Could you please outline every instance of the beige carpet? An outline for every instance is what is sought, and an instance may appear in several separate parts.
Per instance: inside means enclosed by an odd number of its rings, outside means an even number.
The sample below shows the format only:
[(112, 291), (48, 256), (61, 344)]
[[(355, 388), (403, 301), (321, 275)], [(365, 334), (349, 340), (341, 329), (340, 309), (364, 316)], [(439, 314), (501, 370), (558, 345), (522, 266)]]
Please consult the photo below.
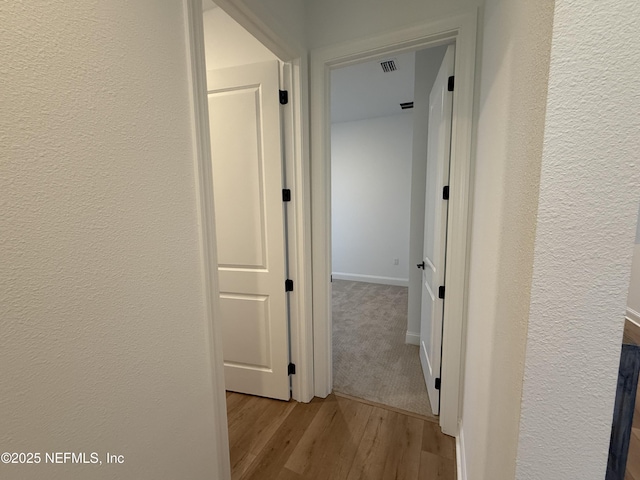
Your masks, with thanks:
[(432, 416), (419, 358), (419, 347), (405, 344), (408, 288), (340, 280), (334, 280), (332, 284), (333, 338), (333, 369), (334, 391), (428, 416)]

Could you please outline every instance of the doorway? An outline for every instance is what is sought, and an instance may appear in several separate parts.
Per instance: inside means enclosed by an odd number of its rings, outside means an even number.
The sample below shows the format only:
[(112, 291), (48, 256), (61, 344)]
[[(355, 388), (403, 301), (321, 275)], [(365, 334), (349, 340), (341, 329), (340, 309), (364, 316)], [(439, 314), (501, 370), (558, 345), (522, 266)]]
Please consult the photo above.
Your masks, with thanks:
[(331, 75), (331, 138), (333, 371), (334, 391), (429, 417), (433, 416), (421, 367), (420, 340), (422, 277), (417, 267), (423, 257), (427, 140), (430, 93), (447, 48), (443, 45), (415, 52), (411, 51), (332, 70)]
[[(238, 169), (235, 181), (231, 170), (214, 175), (206, 170), (212, 167), (225, 168), (224, 161), (214, 156), (210, 165), (201, 166), (202, 195), (211, 195), (211, 199), (202, 198), (203, 213), (214, 209), (214, 202), (226, 217), (229, 228), (224, 229), (217, 217), (217, 258), (221, 252), (220, 236), (240, 228), (237, 222), (262, 234), (279, 223), (264, 217), (266, 204), (270, 202), (272, 211), (280, 210), (281, 226), (275, 228), (283, 233), (286, 242), (263, 241), (249, 247), (250, 259), (246, 262), (228, 257), (249, 239), (265, 237), (261, 235), (240, 235), (239, 240), (226, 239), (227, 258), (215, 259), (225, 271), (215, 273), (222, 280), (230, 275), (238, 275), (243, 268), (261, 275), (276, 265), (284, 269), (279, 278), (261, 282), (274, 292), (238, 292), (222, 285), (224, 298), (220, 305), (224, 317), (224, 308), (247, 309), (256, 318), (267, 320), (252, 340), (273, 339), (271, 328), (275, 322), (288, 324), (283, 336), (281, 324), (279, 338), (288, 337), (286, 344), (271, 345), (255, 340), (252, 350), (247, 348), (250, 339), (241, 328), (232, 340), (241, 347), (231, 349), (234, 355), (251, 350), (255, 353), (252, 358), (226, 360), (228, 371), (230, 362), (245, 373), (251, 366), (265, 374), (272, 368), (265, 361), (276, 355), (286, 358), (286, 363), (280, 361), (279, 376), (281, 381), (283, 366), (286, 383), (290, 382), (291, 397), (299, 401), (308, 401), (313, 397), (311, 356), (305, 352), (311, 340), (306, 333), (311, 328), (310, 273), (307, 268), (308, 228), (304, 221), (308, 216), (308, 192), (305, 188), (306, 167), (304, 163), (306, 143), (300, 123), (301, 109), (305, 106), (302, 79), (305, 60), (292, 58), (287, 50), (275, 48), (274, 53), (255, 38), (261, 33), (249, 33), (221, 8), (209, 0), (205, 0), (202, 5), (204, 47), (209, 80), (215, 76), (228, 79), (230, 70), (253, 68), (266, 62), (278, 65), (275, 71), (268, 65), (269, 75), (277, 77), (276, 86), (249, 79), (250, 89), (240, 89), (227, 85), (209, 85), (208, 92), (217, 88), (218, 96), (206, 98), (210, 111), (217, 107), (223, 116), (209, 118), (209, 123), (220, 122), (215, 130), (222, 131), (235, 118), (241, 125), (246, 124), (241, 117), (258, 105), (260, 111), (255, 123), (262, 129), (269, 129), (258, 142), (264, 144), (264, 139), (280, 147), (280, 163), (266, 170), (266, 155), (259, 160), (263, 162), (258, 169)], [(286, 312), (276, 311), (270, 296), (284, 296), (289, 283), (293, 283), (293, 291), (286, 291)], [(265, 100), (278, 104), (273, 108), (280, 109), (280, 118), (274, 121), (265, 117)], [(250, 179), (254, 185), (247, 196), (229, 186), (235, 183), (248, 188)], [(248, 108), (224, 106), (225, 102), (243, 100), (249, 101)], [(251, 142), (240, 139), (235, 146), (245, 151)], [(223, 324), (218, 326), (218, 337), (230, 337)], [(272, 184), (267, 190), (259, 175), (270, 176)], [(245, 384), (265, 385), (262, 380), (244, 378)], [(225, 175), (229, 178), (211, 190), (211, 177), (218, 184)], [(253, 154), (254, 160), (263, 153), (256, 150), (242, 153)], [(274, 247), (280, 259), (271, 258)], [(223, 72), (223, 76), (210, 74), (213, 70)], [(214, 143), (217, 133), (209, 132)], [(257, 287), (258, 279), (248, 281)], [(211, 213), (203, 223), (212, 221)], [(253, 195), (254, 202), (245, 201)], [(268, 394), (282, 399), (286, 396)], [(286, 200), (284, 190), (291, 196)], [(221, 105), (212, 106), (211, 100)], [(205, 238), (205, 244), (212, 243)]]
[(474, 73), (475, 67), (476, 13), (469, 13), (417, 28), (412, 28), (365, 40), (319, 49), (311, 53), (311, 119), (312, 191), (314, 354), (314, 388), (317, 396), (327, 396), (333, 388), (331, 294), (331, 205), (330, 130), (329, 103), (331, 70), (404, 52), (455, 43), (456, 94), (453, 101), (453, 120), (451, 128), (451, 165), (449, 191), (448, 231), (446, 240), (447, 268), (445, 279), (448, 305), (444, 312), (440, 395), (441, 403), (439, 422), (443, 432), (455, 436), (458, 432), (458, 420), (461, 382), (463, 373), (465, 312), (466, 308), (466, 280), (468, 257), (469, 192), (472, 169), (471, 159)]
[[(454, 112), (457, 119), (452, 127), (452, 172), (451, 197), (458, 206), (449, 221), (457, 226), (447, 241), (459, 255), (453, 257), (447, 275), (448, 296), (459, 299), (446, 314), (443, 350), (443, 376), (451, 370), (450, 378), (460, 378), (463, 355), (463, 321), (465, 305), (466, 251), (472, 127), (473, 83), (475, 64), (476, 12), (469, 12), (432, 23), (357, 42), (312, 51), (311, 58), (309, 102), (311, 109), (306, 105), (307, 72), (305, 52), (292, 52), (290, 46), (274, 32), (247, 21), (252, 34), (268, 40), (280, 57), (291, 62), (290, 98), (294, 98), (292, 116), (293, 144), (285, 147), (294, 154), (287, 158), (286, 177), (292, 176), (295, 187), (292, 191), (295, 225), (289, 250), (294, 261), (289, 264), (295, 271), (296, 293), (292, 298), (291, 349), (297, 372), (292, 378), (293, 399), (308, 401), (315, 395), (325, 397), (330, 393), (332, 384), (329, 334), (331, 323), (328, 300), (330, 272), (330, 226), (328, 176), (330, 170), (325, 162), (328, 143), (326, 133), (329, 92), (327, 79), (330, 69), (365, 60), (455, 41), (457, 47), (456, 70), (459, 77)], [(199, 192), (206, 277), (208, 315), (211, 320), (211, 334), (215, 390), (219, 391), (222, 364), (217, 308), (215, 270), (215, 230), (211, 217), (207, 215), (213, 202), (211, 188), (204, 182), (211, 174), (207, 163), (208, 135), (203, 128), (206, 124), (201, 106), (207, 102), (203, 97), (202, 33), (196, 23), (201, 14), (190, 10), (190, 48), (192, 52), (192, 78), (196, 127), (195, 147), (198, 151)], [(441, 411), (440, 423), (445, 433), (456, 434), (460, 382), (443, 382), (443, 403), (449, 407)], [(224, 418), (224, 398), (216, 402), (219, 415)], [(225, 445), (226, 427), (220, 424), (221, 447)], [(251, 12), (239, 10), (234, 16), (249, 18)], [(305, 118), (310, 113), (311, 122), (307, 136)], [(313, 266), (313, 293), (310, 287)], [(289, 168), (289, 157), (294, 165)]]

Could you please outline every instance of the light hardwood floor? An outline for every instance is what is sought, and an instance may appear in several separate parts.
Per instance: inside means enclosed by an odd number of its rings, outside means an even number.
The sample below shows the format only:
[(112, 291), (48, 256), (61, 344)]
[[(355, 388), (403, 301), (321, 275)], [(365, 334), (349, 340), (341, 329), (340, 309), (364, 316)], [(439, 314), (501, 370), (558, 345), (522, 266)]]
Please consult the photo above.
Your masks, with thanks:
[(325, 399), (316, 398), (310, 403), (287, 402), (227, 392), (227, 402), (232, 476), (233, 480), (324, 480), (385, 479), (455, 480), (455, 440), (441, 433), (438, 425), (430, 420), (333, 394)]

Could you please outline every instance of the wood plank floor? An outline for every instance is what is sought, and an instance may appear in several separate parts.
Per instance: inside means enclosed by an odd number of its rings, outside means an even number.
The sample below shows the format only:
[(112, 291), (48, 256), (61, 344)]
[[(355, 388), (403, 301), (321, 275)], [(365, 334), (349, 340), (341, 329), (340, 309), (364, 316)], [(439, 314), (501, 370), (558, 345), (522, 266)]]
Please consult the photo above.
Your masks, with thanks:
[(227, 402), (232, 476), (233, 480), (353, 480), (358, 479), (455, 480), (455, 443), (453, 438), (442, 434), (438, 425), (432, 421), (333, 394), (325, 399), (316, 398), (310, 403), (287, 402), (227, 392)]

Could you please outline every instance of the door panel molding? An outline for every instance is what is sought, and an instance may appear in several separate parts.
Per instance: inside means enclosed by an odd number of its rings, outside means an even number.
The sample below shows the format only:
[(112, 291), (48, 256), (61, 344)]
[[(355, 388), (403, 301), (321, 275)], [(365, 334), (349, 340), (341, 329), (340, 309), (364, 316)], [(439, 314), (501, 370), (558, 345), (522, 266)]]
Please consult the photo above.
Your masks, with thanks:
[(436, 268), (432, 262), (430, 258), (426, 257), (424, 258), (425, 264), (425, 265), (429, 267), (431, 270), (435, 272)]
[(209, 103), (210, 111), (232, 112), (234, 116), (242, 115), (240, 119), (225, 123), (222, 127), (211, 132), (212, 144), (221, 143), (235, 135), (238, 124), (243, 126), (243, 136), (247, 141), (230, 146), (234, 161), (243, 163), (242, 169), (216, 168), (215, 155), (213, 173), (217, 186), (214, 190), (214, 203), (218, 205), (216, 213), (218, 259), (220, 267), (230, 267), (247, 271), (268, 270), (266, 211), (264, 186), (265, 182), (265, 152), (259, 147), (266, 145), (261, 126), (262, 119), (266, 113), (262, 111), (264, 93), (260, 85), (243, 85), (230, 88), (217, 89), (209, 93)]
[(461, 384), (463, 376), (465, 318), (466, 314), (466, 290), (470, 201), (473, 101), (476, 46), (477, 8), (466, 13), (418, 26), (367, 39), (358, 40), (311, 51), (311, 88), (310, 97), (311, 125), (312, 231), (314, 386), (316, 396), (326, 397), (332, 390), (331, 306), (330, 287), (331, 263), (330, 127), (330, 73), (331, 69), (365, 61), (379, 59), (388, 55), (456, 42), (455, 68), (456, 76), (453, 112), (448, 233), (447, 238), (447, 305), (444, 318), (440, 423), (443, 433), (457, 435)]
[(435, 295), (430, 286), (428, 282), (424, 282), (424, 285), (427, 290), (432, 301), (435, 301), (436, 296)]

